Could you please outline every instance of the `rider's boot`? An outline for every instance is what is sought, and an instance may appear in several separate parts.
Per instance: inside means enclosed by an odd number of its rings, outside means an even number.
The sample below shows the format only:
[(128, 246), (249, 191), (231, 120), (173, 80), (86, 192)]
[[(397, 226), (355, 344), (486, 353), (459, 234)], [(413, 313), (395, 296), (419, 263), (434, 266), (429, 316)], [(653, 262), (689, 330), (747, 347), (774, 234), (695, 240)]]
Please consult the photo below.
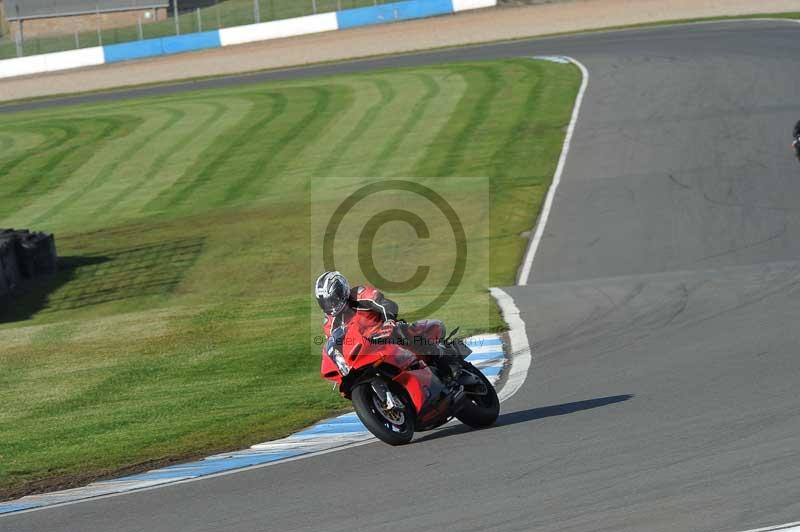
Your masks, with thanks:
[(431, 349), (432, 353), (430, 354), (435, 362), (444, 383), (448, 385), (448, 386), (456, 384), (456, 379), (459, 373), (459, 366), (453, 355), (447, 351), (447, 348), (441, 344), (432, 344)]

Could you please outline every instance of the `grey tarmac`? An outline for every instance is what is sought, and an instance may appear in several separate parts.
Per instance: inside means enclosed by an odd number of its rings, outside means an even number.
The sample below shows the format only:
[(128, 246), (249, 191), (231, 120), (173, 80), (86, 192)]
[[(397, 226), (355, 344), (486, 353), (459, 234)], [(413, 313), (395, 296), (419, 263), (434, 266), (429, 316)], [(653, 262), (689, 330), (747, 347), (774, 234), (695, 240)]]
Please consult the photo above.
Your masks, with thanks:
[(0, 518), (0, 531), (42, 531), (399, 531), (412, 530), (732, 532), (800, 520), (800, 202), (800, 167), (789, 149), (791, 128), (800, 115), (800, 24), (763, 21), (690, 25), (514, 42), (166, 86), (24, 104), (17, 109), (175, 92), (186, 89), (435, 63), (547, 54), (570, 55), (585, 64), (591, 76), (571, 149), (528, 286), (507, 288), (521, 310), (534, 356), (525, 386), (505, 404), (497, 426), (480, 432), (454, 427), (422, 435), (411, 445), (395, 449), (379, 443), (201, 481)]

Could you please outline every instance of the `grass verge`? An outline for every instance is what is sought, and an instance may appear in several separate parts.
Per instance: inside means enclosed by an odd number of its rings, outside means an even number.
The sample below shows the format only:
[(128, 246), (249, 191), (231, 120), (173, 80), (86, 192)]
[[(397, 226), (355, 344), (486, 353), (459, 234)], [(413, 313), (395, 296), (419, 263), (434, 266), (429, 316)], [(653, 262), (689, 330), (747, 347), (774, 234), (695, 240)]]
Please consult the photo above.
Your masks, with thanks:
[(5, 115), (0, 131), (0, 226), (29, 227), (56, 233), (62, 272), (0, 309), (0, 498), (10, 498), (35, 490), (79, 484), (93, 478), (280, 437), (346, 406), (318, 375), (319, 353), (309, 348), (308, 332), (317, 318), (310, 296), (310, 186), (328, 178), (370, 176), (366, 182), (407, 175), (434, 188), (448, 176), (487, 177), (484, 199), (489, 208), (475, 213), (467, 225), (486, 228), (485, 257), (469, 284), (438, 315), (473, 332), (502, 326), (497, 312), (475, 313), (469, 310), (489, 302), (485, 284), (512, 284), (527, 238), (554, 170), (581, 77), (575, 66), (517, 59), (390, 71), (184, 93), (180, 95)]

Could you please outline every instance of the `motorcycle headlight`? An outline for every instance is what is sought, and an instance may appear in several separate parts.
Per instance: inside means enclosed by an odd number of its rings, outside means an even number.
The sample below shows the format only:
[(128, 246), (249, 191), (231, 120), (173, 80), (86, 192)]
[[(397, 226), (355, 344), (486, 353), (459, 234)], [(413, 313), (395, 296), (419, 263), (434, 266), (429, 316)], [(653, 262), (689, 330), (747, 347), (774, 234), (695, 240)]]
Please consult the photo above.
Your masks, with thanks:
[(338, 370), (342, 376), (347, 376), (350, 370), (342, 354), (338, 349), (334, 349), (332, 355), (330, 352), (329, 355), (337, 366)]
[(328, 340), (326, 347), (327, 356), (335, 363), (339, 372), (342, 376), (347, 376), (350, 370), (341, 351), (337, 347), (335, 338), (331, 336)]

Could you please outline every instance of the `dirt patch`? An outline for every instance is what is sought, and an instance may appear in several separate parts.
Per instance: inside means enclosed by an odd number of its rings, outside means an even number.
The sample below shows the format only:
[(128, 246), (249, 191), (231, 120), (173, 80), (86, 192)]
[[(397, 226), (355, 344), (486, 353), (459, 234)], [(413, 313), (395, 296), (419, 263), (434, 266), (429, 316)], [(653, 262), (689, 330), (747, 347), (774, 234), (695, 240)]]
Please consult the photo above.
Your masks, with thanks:
[(197, 77), (230, 74), (385, 54), (406, 52), (437, 47), (471, 44), (482, 42), (668, 20), (765, 13), (800, 11), (800, 0), (578, 0), (539, 4), (540, 0), (529, 0), (538, 4), (519, 7), (503, 7), (429, 19), (277, 40), (85, 69), (3, 81), (0, 85), (0, 101), (107, 89), (134, 84), (156, 83)]

